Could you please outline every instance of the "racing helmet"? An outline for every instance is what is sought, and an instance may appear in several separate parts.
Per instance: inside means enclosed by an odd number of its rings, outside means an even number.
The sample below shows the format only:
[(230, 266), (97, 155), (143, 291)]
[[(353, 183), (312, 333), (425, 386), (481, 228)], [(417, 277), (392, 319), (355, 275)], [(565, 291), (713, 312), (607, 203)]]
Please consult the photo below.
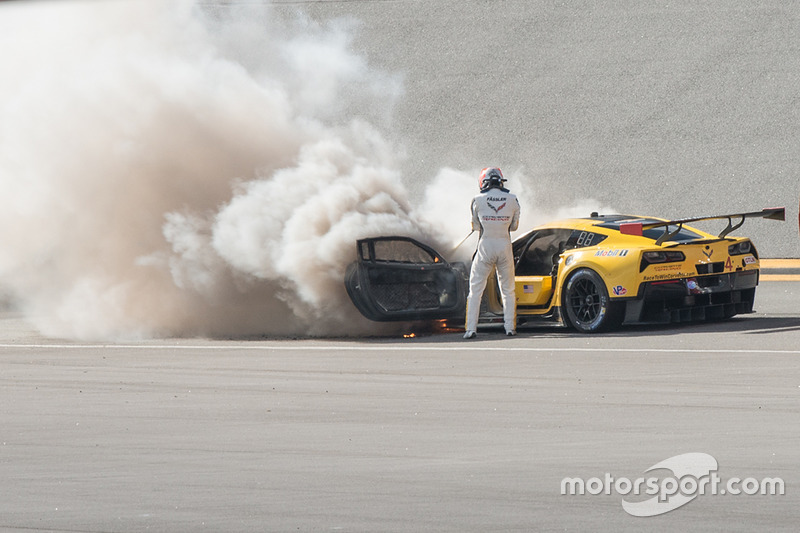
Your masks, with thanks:
[(487, 167), (482, 170), (479, 179), (479, 188), (482, 190), (486, 190), (492, 188), (503, 188), (503, 184), (506, 180), (503, 176), (502, 172), (499, 168), (493, 167)]

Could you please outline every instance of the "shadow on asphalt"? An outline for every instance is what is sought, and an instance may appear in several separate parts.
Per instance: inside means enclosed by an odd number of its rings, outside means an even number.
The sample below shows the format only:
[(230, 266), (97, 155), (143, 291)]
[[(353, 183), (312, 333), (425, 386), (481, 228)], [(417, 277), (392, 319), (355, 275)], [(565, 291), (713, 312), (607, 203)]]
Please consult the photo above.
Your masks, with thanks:
[[(537, 324), (521, 326), (518, 330), (517, 338), (538, 337), (559, 338), (628, 338), (735, 332), (754, 335), (767, 335), (784, 333), (790, 331), (800, 331), (800, 316), (748, 316), (744, 315), (725, 320), (678, 324), (652, 324), (624, 326), (616, 331), (592, 334), (582, 334), (566, 327), (549, 324)], [(450, 343), (461, 339), (463, 330), (453, 328), (435, 331), (424, 325), (417, 328), (410, 328), (408, 335), (414, 332), (413, 338), (400, 335), (340, 339), (347, 342), (380, 343), (404, 343), (423, 344)], [(463, 342), (471, 344), (498, 340), (506, 337), (501, 326), (490, 325), (480, 327), (478, 338)]]
[(654, 325), (637, 325), (621, 327), (618, 331), (600, 334), (607, 337), (661, 336), (683, 334), (700, 334), (734, 332), (749, 334), (771, 334), (789, 331), (800, 330), (800, 317), (793, 316), (789, 317), (779, 317), (739, 316), (727, 320), (709, 321), (694, 323)]

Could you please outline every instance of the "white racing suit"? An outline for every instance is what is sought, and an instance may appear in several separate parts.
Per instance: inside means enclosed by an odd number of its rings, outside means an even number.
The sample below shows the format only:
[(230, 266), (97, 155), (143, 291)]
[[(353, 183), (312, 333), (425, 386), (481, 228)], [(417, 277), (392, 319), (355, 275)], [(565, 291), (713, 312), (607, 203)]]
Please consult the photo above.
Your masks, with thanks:
[(504, 325), (506, 332), (514, 331), (516, 326), (516, 306), (514, 266), (510, 232), (516, 230), (519, 223), (520, 207), (516, 196), (504, 188), (493, 188), (483, 191), (472, 200), (472, 229), (481, 233), (472, 263), (469, 281), (470, 285), (467, 302), (466, 323), (466, 331), (476, 332), (479, 316), (481, 299), (489, 277), (496, 267), (504, 312)]

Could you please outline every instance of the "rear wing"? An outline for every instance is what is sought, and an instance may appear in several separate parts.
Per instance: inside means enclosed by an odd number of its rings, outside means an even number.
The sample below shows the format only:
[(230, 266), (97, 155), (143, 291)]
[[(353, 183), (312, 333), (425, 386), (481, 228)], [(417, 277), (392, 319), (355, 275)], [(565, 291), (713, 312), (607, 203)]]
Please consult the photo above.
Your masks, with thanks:
[[(668, 241), (675, 236), (681, 231), (683, 224), (700, 221), (711, 220), (728, 220), (728, 225), (717, 237), (721, 239), (725, 238), (728, 234), (742, 226), (746, 218), (761, 218), (784, 221), (785, 219), (785, 207), (769, 208), (760, 211), (711, 216), (689, 218), (659, 222), (647, 223), (637, 222), (621, 223), (619, 229), (622, 234), (639, 236), (643, 236), (643, 230), (664, 227), (664, 233), (657, 239), (655, 244), (660, 246), (664, 242)], [(671, 232), (669, 230), (669, 226), (677, 226), (677, 229)], [(740, 219), (734, 226), (733, 219)]]

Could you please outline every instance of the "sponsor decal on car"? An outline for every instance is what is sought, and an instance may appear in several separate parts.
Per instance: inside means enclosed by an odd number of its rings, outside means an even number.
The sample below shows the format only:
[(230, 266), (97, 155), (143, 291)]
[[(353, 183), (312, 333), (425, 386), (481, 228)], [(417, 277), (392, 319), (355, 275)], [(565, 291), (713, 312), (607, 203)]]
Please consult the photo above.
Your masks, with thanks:
[(668, 265), (662, 265), (653, 267), (653, 270), (659, 272), (667, 271), (680, 270), (682, 265), (680, 264), (670, 264)]
[(746, 265), (753, 264), (757, 262), (757, 259), (753, 256), (752, 255), (744, 258), (744, 264)]
[(690, 273), (675, 272), (675, 273), (664, 274), (660, 274), (649, 276), (645, 276), (641, 279), (646, 282), (653, 281), (659, 281), (664, 280), (675, 279), (694, 276), (696, 274)]
[(627, 256), (629, 249), (604, 249), (602, 250), (598, 250), (595, 254), (596, 257), (622, 257)]
[(612, 289), (614, 294), (617, 296), (622, 296), (627, 294), (627, 289), (620, 285), (619, 285), (617, 286), (616, 286)]

